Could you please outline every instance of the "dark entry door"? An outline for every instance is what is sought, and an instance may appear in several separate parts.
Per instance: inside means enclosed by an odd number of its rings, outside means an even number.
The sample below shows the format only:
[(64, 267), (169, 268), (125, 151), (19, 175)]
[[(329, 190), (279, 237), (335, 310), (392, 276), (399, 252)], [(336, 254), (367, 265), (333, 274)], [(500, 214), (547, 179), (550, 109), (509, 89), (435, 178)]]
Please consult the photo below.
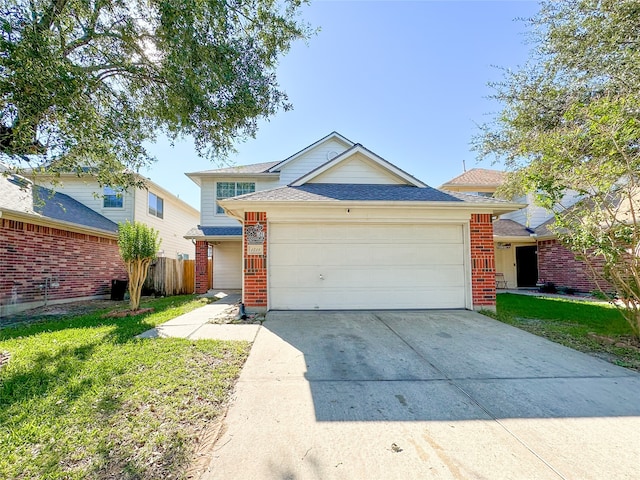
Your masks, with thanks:
[(535, 287), (538, 278), (537, 255), (537, 246), (522, 246), (520, 247), (516, 247), (517, 282), (517, 287)]

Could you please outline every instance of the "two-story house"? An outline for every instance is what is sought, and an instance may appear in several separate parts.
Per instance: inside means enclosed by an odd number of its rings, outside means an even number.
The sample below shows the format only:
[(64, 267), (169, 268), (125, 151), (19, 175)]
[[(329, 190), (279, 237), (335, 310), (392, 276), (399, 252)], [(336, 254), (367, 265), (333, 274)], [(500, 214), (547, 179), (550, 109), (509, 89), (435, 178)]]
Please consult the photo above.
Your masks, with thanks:
[(491, 308), (495, 305), (495, 272), (492, 218), (525, 206), (492, 198), (434, 189), (361, 145), (333, 132), (283, 160), (186, 174), (201, 188), (201, 223), (187, 233), (186, 238), (196, 241), (196, 292), (203, 293), (210, 289), (242, 289), (244, 304), (251, 309), (300, 309)]
[(47, 177), (40, 174), (35, 177), (35, 181), (67, 195), (116, 223), (138, 221), (158, 230), (161, 241), (159, 256), (169, 258), (194, 259), (195, 249), (192, 241), (184, 238), (184, 232), (200, 219), (199, 211), (149, 179), (141, 176), (147, 188), (116, 189), (106, 186), (102, 187), (89, 175), (80, 177), (72, 173), (61, 173), (55, 185), (47, 182)]
[(126, 269), (120, 258), (117, 241), (117, 225), (113, 222), (65, 194), (34, 185), (31, 181), (17, 174), (0, 173), (0, 316), (47, 304), (101, 298), (109, 294), (112, 279), (126, 279)]
[[(502, 287), (510, 288), (533, 287), (542, 282), (550, 282), (559, 287), (566, 287), (581, 291), (589, 292), (598, 289), (586, 265), (569, 250), (561, 245), (548, 227), (554, 222), (554, 213), (535, 204), (531, 194), (513, 200), (516, 202), (526, 204), (525, 208), (501, 215), (493, 223), (496, 271), (504, 280)], [(497, 170), (474, 168), (444, 183), (440, 188), (448, 191), (459, 192), (486, 197), (492, 197), (505, 180), (505, 173)], [(568, 194), (563, 201), (565, 207), (569, 207), (578, 200), (579, 196)]]

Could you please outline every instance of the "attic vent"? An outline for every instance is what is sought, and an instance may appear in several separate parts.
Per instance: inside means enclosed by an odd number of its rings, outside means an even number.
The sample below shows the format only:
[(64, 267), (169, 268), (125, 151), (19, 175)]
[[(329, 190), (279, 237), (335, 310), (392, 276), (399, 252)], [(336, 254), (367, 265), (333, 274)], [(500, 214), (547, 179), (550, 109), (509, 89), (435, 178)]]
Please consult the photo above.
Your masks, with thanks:
[(338, 156), (338, 152), (334, 151), (329, 151), (327, 154), (327, 160), (331, 160), (337, 156)]

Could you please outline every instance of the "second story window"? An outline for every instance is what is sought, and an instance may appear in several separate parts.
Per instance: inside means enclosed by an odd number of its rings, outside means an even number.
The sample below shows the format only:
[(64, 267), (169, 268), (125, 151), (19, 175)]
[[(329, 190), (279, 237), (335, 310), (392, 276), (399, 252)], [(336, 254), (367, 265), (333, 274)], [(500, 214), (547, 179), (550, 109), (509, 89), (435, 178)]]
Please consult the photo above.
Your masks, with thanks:
[(103, 189), (103, 208), (123, 208), (123, 193), (121, 189), (115, 189), (111, 187), (105, 186)]
[[(249, 193), (253, 193), (255, 190), (255, 182), (216, 182), (216, 200), (219, 200)], [(220, 206), (216, 206), (216, 214), (224, 214), (224, 210)]]
[(148, 213), (161, 219), (163, 218), (163, 199), (155, 194), (149, 192), (148, 199), (149, 206)]

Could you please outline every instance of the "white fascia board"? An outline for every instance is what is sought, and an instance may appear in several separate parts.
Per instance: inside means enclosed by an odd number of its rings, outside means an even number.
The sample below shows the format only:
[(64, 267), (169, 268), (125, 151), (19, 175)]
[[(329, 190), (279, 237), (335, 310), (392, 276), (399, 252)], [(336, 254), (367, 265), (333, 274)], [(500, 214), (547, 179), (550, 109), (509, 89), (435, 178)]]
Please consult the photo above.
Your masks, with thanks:
[(290, 186), (300, 186), (306, 183), (325, 172), (336, 165), (356, 154), (360, 153), (368, 159), (375, 163), (383, 169), (404, 180), (411, 185), (418, 187), (426, 187), (427, 185), (417, 179), (359, 144), (356, 144), (355, 146), (338, 155), (333, 159), (329, 161), (312, 171), (292, 182)]
[(282, 168), (282, 167), (298, 158), (317, 146), (329, 140), (337, 140), (343, 143), (348, 147), (351, 147), (356, 144), (345, 137), (334, 131), (328, 135), (318, 140), (310, 145), (299, 151), (268, 169), (269, 172), (273, 172)]
[(205, 177), (210, 178), (215, 178), (217, 177), (226, 179), (230, 179), (232, 178), (241, 180), (247, 178), (247, 179), (268, 178), (279, 178), (280, 174), (279, 172), (269, 173), (258, 173), (228, 172), (217, 173), (213, 172), (209, 173), (204, 173), (200, 172), (198, 173), (186, 173), (184, 174), (200, 187), (201, 185), (201, 179)]
[(228, 215), (243, 222), (245, 211), (288, 210), (299, 209), (338, 208), (365, 208), (379, 210), (421, 210), (463, 212), (470, 214), (488, 214), (497, 215), (522, 208), (520, 204), (501, 204), (484, 203), (474, 204), (459, 202), (428, 202), (386, 201), (357, 201), (339, 200), (317, 201), (247, 201), (227, 199), (217, 201)]
[(206, 236), (208, 235), (186, 235), (182, 237), (188, 240), (209, 241), (242, 241), (242, 235), (233, 236), (229, 235), (224, 236), (216, 235)]
[(494, 242), (499, 242), (522, 243), (535, 243), (536, 239), (532, 236), (524, 237), (526, 236), (503, 236), (493, 234)]

